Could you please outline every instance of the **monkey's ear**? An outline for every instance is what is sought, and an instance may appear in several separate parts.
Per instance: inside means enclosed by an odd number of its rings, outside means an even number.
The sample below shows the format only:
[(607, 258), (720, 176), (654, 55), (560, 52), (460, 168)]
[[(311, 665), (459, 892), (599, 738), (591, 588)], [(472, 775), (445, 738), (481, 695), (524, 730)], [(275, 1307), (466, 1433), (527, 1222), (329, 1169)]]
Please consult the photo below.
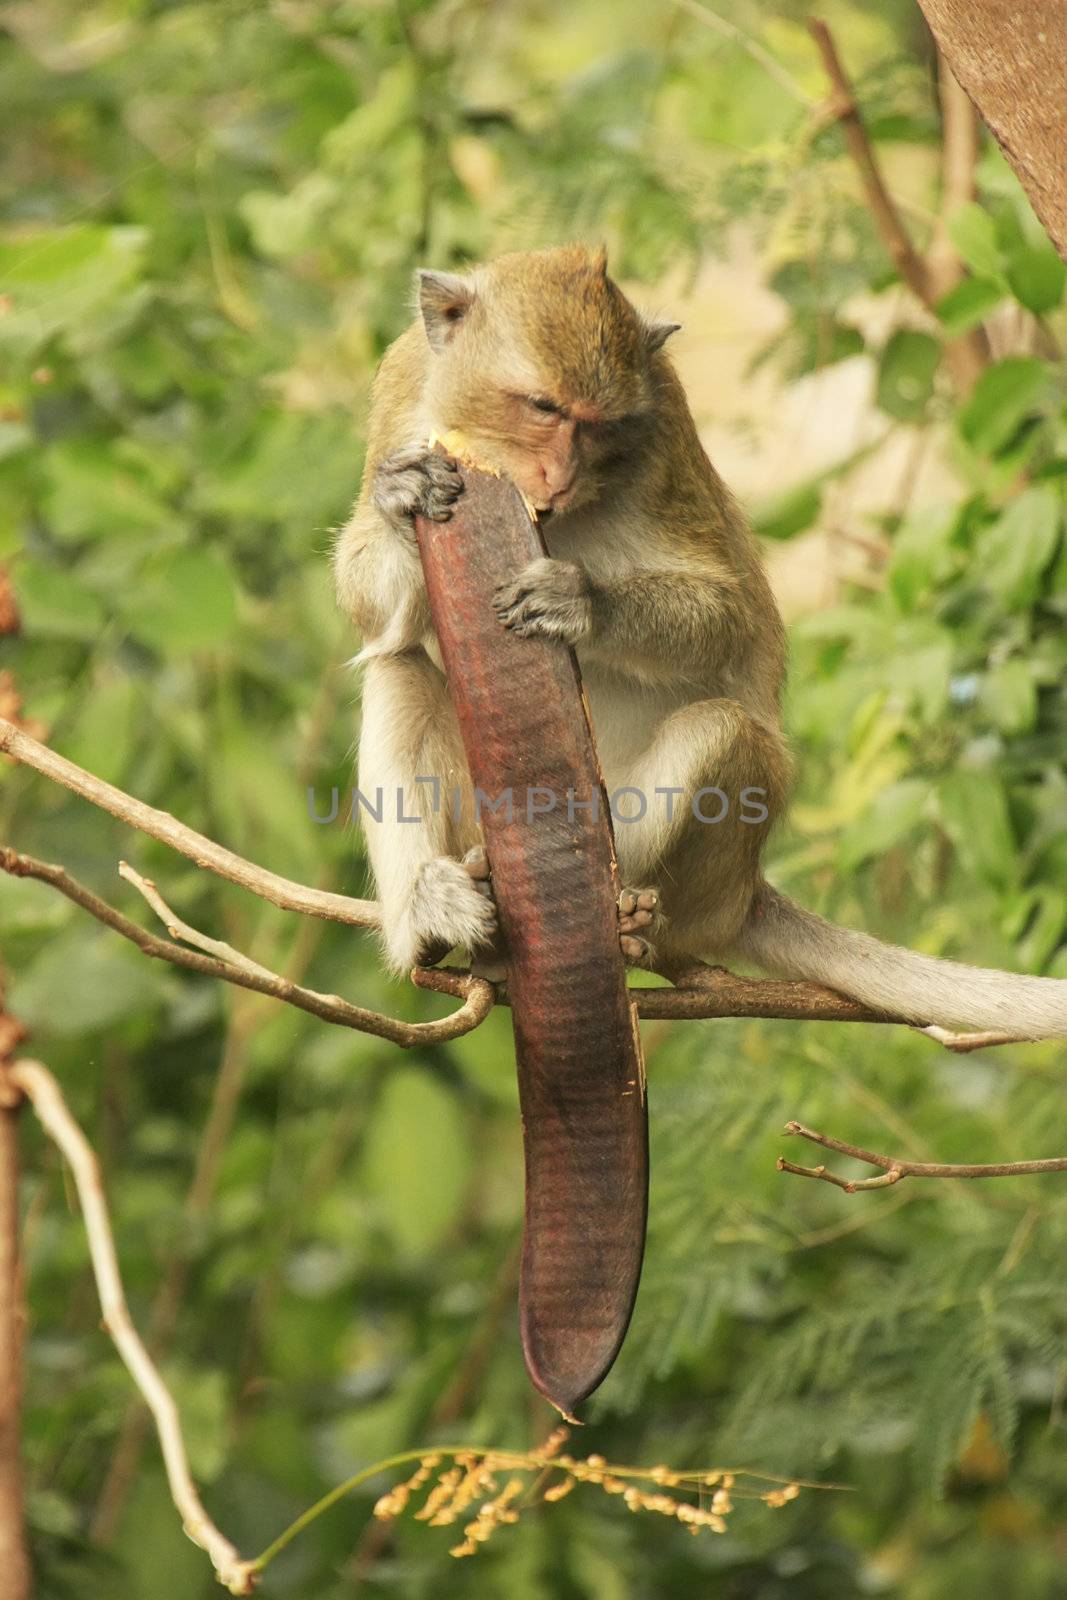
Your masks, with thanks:
[(439, 350), (445, 347), (461, 323), (473, 301), (474, 293), (470, 282), (460, 275), (423, 269), (418, 272), (418, 301), (428, 339), (432, 348)]
[(646, 346), (650, 354), (659, 350), (665, 343), (670, 336), (680, 330), (681, 324), (670, 322), (657, 322), (647, 321), (645, 325)]

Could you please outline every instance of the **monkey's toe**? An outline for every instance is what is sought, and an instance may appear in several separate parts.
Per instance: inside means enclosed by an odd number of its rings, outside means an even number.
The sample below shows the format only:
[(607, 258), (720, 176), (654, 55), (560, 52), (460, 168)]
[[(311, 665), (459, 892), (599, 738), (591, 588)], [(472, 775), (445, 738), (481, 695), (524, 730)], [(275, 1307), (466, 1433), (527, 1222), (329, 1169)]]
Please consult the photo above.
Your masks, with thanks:
[(649, 965), (653, 955), (653, 941), (663, 922), (658, 892), (652, 889), (623, 889), (618, 898), (618, 925), (621, 950), (628, 963), (635, 965)]

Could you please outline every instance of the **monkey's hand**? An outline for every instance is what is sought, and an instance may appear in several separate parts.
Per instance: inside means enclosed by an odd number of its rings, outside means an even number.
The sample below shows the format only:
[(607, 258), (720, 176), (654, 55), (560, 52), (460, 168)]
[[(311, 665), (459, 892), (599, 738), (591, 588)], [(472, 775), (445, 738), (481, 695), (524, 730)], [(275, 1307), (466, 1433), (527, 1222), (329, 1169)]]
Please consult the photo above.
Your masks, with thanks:
[(530, 563), (515, 580), (500, 586), (495, 592), (494, 609), (504, 626), (521, 637), (545, 637), (576, 645), (589, 637), (593, 626), (592, 588), (584, 571), (573, 563), (542, 557)]
[(396, 529), (414, 540), (414, 517), (420, 515), (437, 522), (445, 522), (451, 519), (453, 505), (463, 491), (463, 481), (454, 461), (422, 447), (412, 447), (395, 452), (380, 463), (374, 474), (372, 492), (374, 505)]

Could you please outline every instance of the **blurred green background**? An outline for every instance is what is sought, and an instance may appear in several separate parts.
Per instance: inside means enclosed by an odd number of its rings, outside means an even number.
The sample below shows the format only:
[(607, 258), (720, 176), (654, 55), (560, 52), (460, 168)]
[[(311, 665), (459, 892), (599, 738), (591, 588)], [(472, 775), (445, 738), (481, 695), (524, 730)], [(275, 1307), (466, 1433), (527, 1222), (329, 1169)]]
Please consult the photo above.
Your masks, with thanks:
[[(801, 0), (735, 0), (719, 14), (693, 0), (36, 2), (1, 9), (0, 550), (22, 614), (22, 635), (2, 641), (2, 697), (72, 759), (282, 873), (359, 894), (366, 884), (359, 836), (309, 820), (305, 789), (349, 785), (359, 685), (343, 665), (356, 643), (332, 604), (327, 550), (358, 487), (369, 383), (379, 353), (409, 317), (411, 270), (574, 237), (608, 240), (615, 272), (650, 310), (681, 312), (677, 355), (710, 449), (756, 518), (793, 634), (788, 726), (800, 759), (796, 811), (773, 851), (775, 880), (816, 909), (931, 952), (1067, 977), (1067, 874), (1064, 272), (997, 149), (982, 146), (975, 199), (942, 205), (936, 53), (911, 0), (822, 0), (907, 227), (949, 263), (934, 315), (894, 275), (834, 123)], [(736, 1512), (728, 1534), (698, 1536), (585, 1489), (503, 1531), (471, 1562), (450, 1560), (451, 1533), (403, 1520), (383, 1538), (357, 1495), (316, 1523), (269, 1571), (264, 1593), (329, 1600), (352, 1594), (574, 1600), (689, 1594), (743, 1600), (1067, 1596), (1066, 1184), (1063, 1180), (914, 1185), (855, 1198), (775, 1172), (788, 1116), (894, 1154), (956, 1161), (1064, 1154), (1062, 1046), (952, 1056), (901, 1030), (713, 1021), (647, 1028), (653, 1170), (649, 1254), (631, 1335), (579, 1442), (617, 1462), (745, 1466), (848, 1483), (852, 1489)], [(0, 879), (0, 929), (12, 1001), (102, 1155), (134, 1314), (155, 1342), (188, 1420), (196, 1471), (221, 1525), (250, 1554), (339, 1479), (385, 1454), (440, 1439), (525, 1446), (549, 1426), (521, 1368), (514, 1291), (521, 1204), (520, 1134), (506, 1013), (450, 1047), (406, 1054), (251, 995), (155, 965), (40, 885)], [(51, 1600), (207, 1600), (217, 1587), (171, 1511), (157, 1454), (99, 1322), (80, 1223), (60, 1163), (26, 1117), (27, 1469), (41, 1593)], [(191, 922), (317, 987), (411, 1018), (443, 1014), (444, 1003), (384, 980), (369, 936), (276, 913), (25, 771), (0, 772), (1, 838), (65, 866), (139, 919), (150, 915), (115, 870), (128, 857)], [(968, 333), (982, 372), (961, 387), (953, 353)]]

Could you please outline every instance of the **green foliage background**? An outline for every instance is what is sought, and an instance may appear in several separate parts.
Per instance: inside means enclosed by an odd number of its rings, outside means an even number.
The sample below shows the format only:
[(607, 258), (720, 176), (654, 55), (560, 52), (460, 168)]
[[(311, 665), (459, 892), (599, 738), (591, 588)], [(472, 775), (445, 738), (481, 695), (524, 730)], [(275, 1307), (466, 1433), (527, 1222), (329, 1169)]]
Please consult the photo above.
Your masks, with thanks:
[[(794, 377), (865, 348), (850, 297), (901, 298), (834, 128), (811, 118), (824, 89), (798, 0), (739, 0), (719, 27), (666, 0), (397, 0), (45, 2), (4, 8), (0, 355), (0, 545), (24, 619), (2, 659), (58, 750), (284, 874), (358, 893), (365, 882), (359, 837), (309, 820), (304, 790), (348, 785), (357, 689), (342, 664), (354, 645), (329, 592), (327, 546), (357, 489), (369, 379), (381, 349), (406, 321), (411, 269), (572, 236), (607, 237), (617, 272), (648, 284), (723, 248), (729, 227), (745, 228), (790, 319), (769, 360)], [(698, 1537), (585, 1490), (501, 1533), (473, 1562), (451, 1562), (448, 1533), (400, 1523), (391, 1546), (366, 1533), (371, 1497), (355, 1497), (320, 1521), (269, 1570), (264, 1593), (329, 1600), (354, 1593), (570, 1599), (688, 1594), (764, 1600), (1000, 1593), (1006, 1600), (1065, 1595), (1064, 1260), (1067, 1192), (1058, 1180), (913, 1186), (855, 1199), (774, 1171), (788, 1116), (894, 1153), (973, 1161), (1064, 1153), (1062, 1048), (1051, 1044), (956, 1058), (903, 1031), (724, 1022), (647, 1028), (654, 1179), (648, 1263), (631, 1336), (580, 1442), (620, 1461), (743, 1465), (849, 1483), (851, 1490), (738, 1513), (728, 1535)], [(249, 1554), (334, 1482), (384, 1454), (438, 1438), (525, 1445), (548, 1426), (521, 1371), (512, 1288), (521, 1208), (520, 1138), (506, 1015), (450, 1047), (411, 1054), (151, 963), (41, 886), (2, 880), (0, 926), (12, 1000), (102, 1154), (134, 1313), (161, 1337), (210, 1506)], [(969, 276), (933, 320), (904, 319), (874, 351), (886, 425), (929, 429), (947, 449), (961, 489), (950, 504), (870, 520), (886, 552), (878, 583), (795, 627), (789, 721), (802, 773), (795, 817), (776, 845), (775, 879), (817, 909), (935, 953), (1067, 976), (1065, 419), (1061, 266), (999, 155), (983, 154), (979, 200), (951, 221)], [(115, 1455), (131, 1388), (99, 1326), (80, 1225), (58, 1161), (27, 1119), (28, 1473), (41, 1592), (52, 1600), (189, 1600), (216, 1592), (202, 1556), (180, 1535), (151, 1439), (116, 1492)], [(386, 983), (367, 937), (277, 914), (25, 772), (5, 770), (1, 836), (67, 868), (138, 916), (148, 915), (114, 870), (126, 856), (194, 923), (321, 988), (408, 1016), (440, 1015), (441, 1003)], [(928, 39), (909, 0), (826, 0), (880, 150), (933, 175), (939, 116)], [(995, 313), (1017, 336), (961, 405), (945, 372), (944, 340)], [(818, 517), (823, 483), (755, 509), (766, 537), (793, 538)], [(923, 241), (937, 198), (930, 190), (910, 220)]]

